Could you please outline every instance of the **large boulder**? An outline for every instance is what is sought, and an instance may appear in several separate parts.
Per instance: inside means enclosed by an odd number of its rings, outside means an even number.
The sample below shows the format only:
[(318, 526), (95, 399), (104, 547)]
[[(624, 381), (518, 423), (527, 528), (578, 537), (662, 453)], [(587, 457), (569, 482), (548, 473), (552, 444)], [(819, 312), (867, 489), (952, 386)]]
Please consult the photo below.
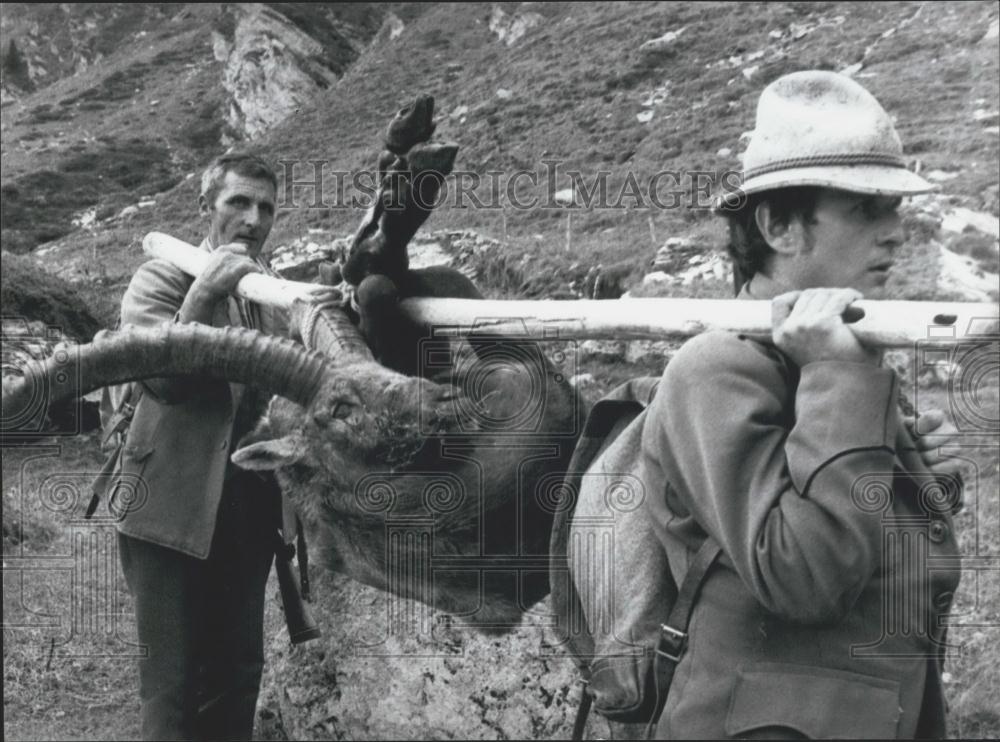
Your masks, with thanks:
[[(518, 629), (501, 636), (489, 636), (456, 626), (456, 621), (415, 601), (395, 597), (343, 577), (316, 570), (316, 599), (312, 607), (325, 633), (321, 639), (293, 647), (283, 629), (270, 642), (261, 701), (259, 731), (293, 739), (569, 739), (580, 698), (580, 688), (573, 662), (555, 645), (546, 624), (547, 600), (535, 606)], [(595, 716), (590, 719), (590, 735), (608, 737), (607, 723)]]

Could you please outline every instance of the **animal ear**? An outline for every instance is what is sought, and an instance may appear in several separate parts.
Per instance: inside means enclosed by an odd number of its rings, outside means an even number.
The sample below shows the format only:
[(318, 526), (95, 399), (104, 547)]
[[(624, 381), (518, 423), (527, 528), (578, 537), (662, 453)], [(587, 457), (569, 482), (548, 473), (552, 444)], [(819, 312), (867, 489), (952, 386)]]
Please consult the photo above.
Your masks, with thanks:
[(280, 438), (256, 442), (242, 447), (233, 453), (231, 458), (234, 464), (246, 470), (271, 470), (290, 465), (301, 459), (305, 451), (305, 443), (300, 433), (293, 433)]

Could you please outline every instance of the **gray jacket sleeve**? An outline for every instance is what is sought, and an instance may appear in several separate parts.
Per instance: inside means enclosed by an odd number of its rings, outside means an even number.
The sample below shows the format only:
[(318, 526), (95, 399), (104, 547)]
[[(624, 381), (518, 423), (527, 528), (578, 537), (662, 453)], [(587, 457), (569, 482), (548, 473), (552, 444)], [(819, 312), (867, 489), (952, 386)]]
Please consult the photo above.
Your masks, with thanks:
[[(165, 260), (152, 260), (140, 266), (131, 281), (122, 300), (121, 311), (121, 325), (130, 324), (149, 327), (168, 322), (176, 322), (180, 308), (193, 282), (191, 278)], [(227, 382), (195, 377), (178, 377), (148, 378), (142, 382), (145, 391), (162, 403), (175, 404), (202, 394), (219, 394)]]
[(668, 365), (648, 418), (642, 442), (648, 456), (656, 457), (684, 507), (704, 531), (718, 541), (745, 585), (766, 609), (787, 619), (807, 623), (836, 621), (848, 611), (881, 562), (881, 517), (860, 506), (855, 486), (863, 476), (870, 487), (873, 475), (891, 489), (898, 415), (895, 410), (896, 378), (891, 371), (857, 363), (825, 362), (805, 365), (796, 389), (786, 370), (756, 342), (723, 333), (711, 333), (689, 341)]

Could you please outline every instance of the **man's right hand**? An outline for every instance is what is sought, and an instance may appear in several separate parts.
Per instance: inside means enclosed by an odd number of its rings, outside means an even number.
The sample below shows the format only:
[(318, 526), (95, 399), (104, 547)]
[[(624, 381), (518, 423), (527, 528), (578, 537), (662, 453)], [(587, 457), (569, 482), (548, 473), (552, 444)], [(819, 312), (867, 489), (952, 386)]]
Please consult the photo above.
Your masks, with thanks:
[(774, 298), (772, 302), (772, 336), (776, 346), (786, 354), (800, 367), (815, 361), (844, 361), (879, 365), (880, 352), (862, 345), (850, 327), (843, 322), (842, 314), (854, 302), (862, 298), (862, 294), (853, 289), (811, 288), (787, 293)]
[(240, 280), (248, 273), (261, 271), (259, 267), (250, 257), (246, 246), (241, 243), (230, 243), (218, 247), (213, 251), (206, 267), (194, 282), (189, 291), (189, 296), (201, 303), (214, 305), (232, 294)]

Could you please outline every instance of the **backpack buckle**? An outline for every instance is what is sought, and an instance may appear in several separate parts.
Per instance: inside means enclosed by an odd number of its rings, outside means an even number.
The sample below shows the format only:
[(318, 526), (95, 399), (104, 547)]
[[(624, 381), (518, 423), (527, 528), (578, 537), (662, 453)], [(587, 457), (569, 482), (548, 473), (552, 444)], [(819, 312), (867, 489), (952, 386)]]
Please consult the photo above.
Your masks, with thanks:
[(658, 654), (678, 664), (686, 648), (687, 638), (687, 633), (674, 628), (666, 624), (661, 624), (661, 637), (660, 646), (655, 650)]
[[(123, 402), (121, 406), (112, 416), (108, 423), (108, 429), (102, 441), (102, 445), (107, 445), (109, 441), (117, 435), (123, 435), (130, 424), (135, 412), (135, 406), (127, 402)], [(121, 442), (120, 437), (117, 441)]]

